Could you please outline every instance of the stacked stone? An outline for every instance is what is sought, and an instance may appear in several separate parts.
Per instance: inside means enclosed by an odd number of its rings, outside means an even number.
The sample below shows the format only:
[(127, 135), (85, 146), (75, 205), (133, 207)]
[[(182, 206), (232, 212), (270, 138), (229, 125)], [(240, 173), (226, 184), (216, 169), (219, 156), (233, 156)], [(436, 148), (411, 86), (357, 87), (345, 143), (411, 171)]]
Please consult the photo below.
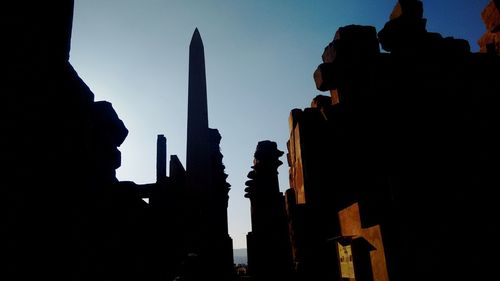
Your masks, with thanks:
[[(245, 188), (246, 193), (244, 197), (252, 199), (255, 195), (258, 196), (262, 193), (279, 193), (279, 187), (277, 183), (277, 168), (284, 163), (278, 159), (285, 153), (277, 149), (277, 145), (275, 142), (267, 141), (260, 141), (254, 155), (254, 165), (252, 166), (253, 170), (249, 172), (248, 176), (249, 180), (246, 182), (247, 188)], [(267, 187), (269, 188), (262, 188)]]
[(251, 215), (252, 231), (247, 234), (248, 268), (251, 276), (257, 280), (287, 280), (292, 269), (291, 262), (291, 254), (289, 240), (288, 226), (283, 194), (279, 191), (278, 173), (277, 169), (283, 163), (278, 159), (285, 153), (277, 148), (277, 143), (270, 141), (262, 141), (258, 143), (254, 156), (253, 169), (248, 175), (249, 180), (246, 182), (247, 188), (245, 188), (246, 193), (245, 197), (250, 199), (251, 207)]
[(327, 63), (331, 63), (335, 61), (350, 62), (348, 63), (361, 62), (365, 59), (377, 54), (380, 52), (375, 28), (371, 26), (349, 25), (338, 29), (333, 40), (325, 49), (322, 56), (323, 62)]
[(390, 21), (385, 24), (384, 28), (380, 31), (378, 35), (383, 49), (389, 52), (393, 52), (405, 49), (412, 49), (420, 45), (427, 33), (426, 26), (427, 20), (423, 16), (423, 2), (416, 0), (399, 0), (390, 16)]
[(426, 54), (436, 54), (440, 55), (445, 54), (458, 55), (462, 55), (470, 52), (470, 47), (467, 41), (450, 37), (444, 38), (438, 33), (428, 32), (426, 29), (427, 20), (423, 17), (423, 5), (422, 1), (416, 0), (399, 0), (390, 16), (390, 20), (385, 24), (383, 28), (378, 34), (379, 40), (384, 50), (396, 54), (412, 55), (421, 53)]
[(487, 30), (485, 34), (479, 39), (478, 43), (480, 47), (480, 52), (496, 54), (500, 54), (500, 0), (491, 0), (481, 14), (482, 18)]
[(338, 85), (338, 80), (342, 74), (347, 70), (352, 69), (360, 71), (358, 66), (372, 60), (380, 53), (379, 43), (377, 39), (376, 29), (372, 26), (348, 25), (338, 29), (333, 40), (324, 50), (322, 57), (323, 63), (317, 69), (314, 74), (314, 79), (318, 90), (323, 91), (330, 91), (332, 104), (337, 104), (339, 100), (336, 90)]

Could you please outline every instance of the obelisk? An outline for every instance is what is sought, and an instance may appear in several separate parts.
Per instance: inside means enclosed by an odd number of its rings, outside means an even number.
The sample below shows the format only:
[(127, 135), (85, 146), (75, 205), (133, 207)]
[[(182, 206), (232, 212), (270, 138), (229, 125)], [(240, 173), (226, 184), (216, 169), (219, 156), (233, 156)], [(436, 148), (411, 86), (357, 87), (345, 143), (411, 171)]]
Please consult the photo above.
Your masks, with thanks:
[(188, 189), (195, 194), (199, 194), (204, 193), (210, 184), (210, 173), (211, 169), (210, 162), (210, 154), (207, 99), (206, 81), (204, 51), (203, 43), (198, 29), (196, 28), (192, 37), (190, 45), (189, 58), (188, 104), (187, 144), (186, 165), (187, 181)]
[(209, 129), (208, 122), (207, 94), (205, 70), (204, 47), (199, 31), (195, 29), (190, 45), (189, 58), (188, 105), (187, 142), (186, 169), (187, 190), (188, 198), (187, 203), (188, 215), (185, 219), (189, 229), (186, 238), (189, 242), (187, 249), (199, 255), (202, 266), (201, 270), (209, 280), (217, 279), (227, 281), (232, 280), (234, 271), (233, 263), (232, 240), (228, 235), (227, 214), (227, 205), (229, 186), (225, 180), (224, 167), (220, 150), (219, 143), (221, 137), (216, 129)]

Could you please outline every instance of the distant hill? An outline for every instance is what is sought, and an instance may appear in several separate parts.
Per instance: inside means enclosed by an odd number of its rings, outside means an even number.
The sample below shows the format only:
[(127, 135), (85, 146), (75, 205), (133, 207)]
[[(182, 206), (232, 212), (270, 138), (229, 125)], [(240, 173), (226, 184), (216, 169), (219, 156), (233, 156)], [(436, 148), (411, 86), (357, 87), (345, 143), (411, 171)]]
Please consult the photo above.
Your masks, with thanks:
[(247, 249), (245, 248), (241, 248), (243, 249), (233, 249), (234, 263), (237, 264), (247, 264)]

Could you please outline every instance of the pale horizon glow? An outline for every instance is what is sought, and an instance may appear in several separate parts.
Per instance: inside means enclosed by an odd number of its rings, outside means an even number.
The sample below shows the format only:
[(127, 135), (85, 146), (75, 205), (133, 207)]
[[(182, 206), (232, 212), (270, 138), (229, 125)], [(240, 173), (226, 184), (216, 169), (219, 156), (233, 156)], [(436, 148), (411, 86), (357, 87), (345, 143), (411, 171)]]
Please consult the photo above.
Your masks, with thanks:
[[(162, 133), (167, 139), (167, 153), (177, 155), (185, 166), (186, 143), (188, 61), (189, 43), (195, 28), (199, 29), (205, 47), (209, 121), (210, 127), (218, 129), (222, 136), (221, 147), (231, 189), (228, 209), (229, 229), (234, 248), (246, 248), (246, 234), (251, 230), (249, 200), (244, 197), (246, 176), (251, 168), (257, 142), (264, 140), (275, 141), (285, 154), (280, 160), (285, 163), (279, 168), (280, 190), (284, 191), (289, 188), (286, 155), (286, 144), (289, 135), (288, 116), (293, 108), (306, 108), (317, 94), (326, 94), (316, 90), (312, 74), (321, 61), (321, 55), (339, 27), (351, 24), (372, 25), (379, 31), (387, 21), (396, 0), (364, 1), (359, 0), (347, 1), (318, 0), (310, 1), (286, 0), (266, 1), (262, 0), (246, 1), (222, 0), (201, 1), (189, 0), (75, 0), (75, 7), (70, 61), (78, 73), (95, 94), (95, 100), (110, 101), (130, 132), (121, 148), (122, 165), (116, 172), (120, 181), (133, 181), (140, 184), (156, 182), (156, 136)], [(473, 51), (478, 51), (477, 41), (486, 30), (479, 14), (489, 1), (457, 0), (459, 1), (424, 1), (425, 16), (428, 20), (428, 31), (468, 40)]]

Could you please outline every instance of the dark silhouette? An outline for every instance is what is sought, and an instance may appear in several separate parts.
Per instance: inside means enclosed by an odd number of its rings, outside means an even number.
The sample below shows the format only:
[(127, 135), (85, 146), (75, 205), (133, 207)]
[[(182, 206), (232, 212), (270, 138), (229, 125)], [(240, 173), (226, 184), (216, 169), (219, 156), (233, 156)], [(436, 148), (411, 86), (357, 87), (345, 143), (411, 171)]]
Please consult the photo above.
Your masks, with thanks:
[[(285, 199), (279, 191), (277, 172), (282, 154), (273, 142), (265, 141), (258, 144), (246, 191), (252, 207), (252, 231), (248, 236), (249, 277), (241, 271), (241, 278), (259, 280), (339, 280), (353, 277), (357, 280), (478, 280), (496, 277), (499, 228), (496, 188), (500, 185), (498, 174), (500, 153), (498, 131), (500, 119), (499, 44), (500, 20), (499, 1), (491, 1), (482, 13), (487, 32), (479, 41), (482, 53), (471, 53), (468, 42), (427, 31), (422, 1), (400, 0), (384, 27), (377, 33), (374, 27), (353, 25), (341, 27), (322, 55), (323, 62), (314, 74), (317, 89), (331, 94), (314, 98), (310, 108), (291, 110), (287, 160), (290, 168), (290, 186)], [(166, 138), (160, 134), (157, 144), (157, 179), (155, 183), (141, 185), (116, 179), (115, 170), (122, 164), (119, 148), (129, 132), (109, 102), (96, 102), (92, 92), (69, 63), (73, 0), (61, 1), (11, 1), (2, 16), (4, 23), (2, 62), (8, 71), (2, 78), (1, 143), (0, 280), (7, 280), (232, 280), (236, 278), (227, 223), (228, 185), (220, 150), (221, 136), (217, 129), (209, 129), (203, 44), (197, 28), (190, 43), (187, 159), (186, 170), (175, 154), (170, 157), (168, 176)]]
[[(406, 0), (398, 3), (388, 22), (378, 34), (373, 27), (351, 25), (339, 28), (332, 42), (324, 49), (323, 60), (314, 75), (318, 90), (330, 92), (330, 96), (317, 96), (309, 108), (292, 110), (290, 117), (289, 159), (291, 188), (287, 193), (287, 208), (295, 212), (289, 214), (295, 263), (301, 263), (305, 279), (336, 280), (350, 275), (348, 266), (340, 264), (338, 239), (352, 238), (353, 273), (357, 280), (475, 280), (496, 276), (495, 260), (489, 253), (499, 251), (498, 246), (481, 239), (469, 239), (480, 233), (486, 237), (498, 237), (497, 201), (493, 194), (500, 184), (498, 176), (499, 138), (495, 132), (500, 126), (500, 117), (496, 105), (500, 100), (499, 59), (497, 47), (490, 47), (482, 53), (470, 53), (469, 42), (426, 31), (422, 2)], [(499, 26), (498, 8), (492, 2), (486, 8), (489, 14), (487, 25)], [(355, 245), (360, 237), (365, 240), (360, 247)], [(378, 43), (389, 53), (380, 53)]]
[(251, 211), (252, 231), (248, 233), (247, 238), (248, 266), (248, 274), (257, 280), (269, 280), (286, 279), (290, 278), (292, 270), (290, 244), (288, 238), (288, 229), (286, 215), (284, 196), (279, 190), (278, 177), (277, 169), (282, 163), (279, 159), (284, 153), (278, 150), (276, 142), (266, 141), (262, 141), (258, 143), (254, 157), (253, 170), (249, 172), (245, 197), (249, 198), (251, 203)]
[[(227, 206), (229, 186), (227, 182), (219, 146), (221, 137), (217, 130), (208, 128), (202, 39), (196, 29), (193, 39), (190, 66), (189, 130), (188, 141), (204, 135), (201, 150), (195, 151), (195, 145), (188, 143), (188, 168), (186, 172), (176, 155), (171, 157), (169, 177), (166, 172), (166, 137), (158, 137), (157, 183), (138, 185), (132, 182), (118, 182), (114, 172), (122, 164), (119, 148), (129, 132), (109, 102), (95, 102), (93, 93), (80, 78), (69, 62), (73, 0), (53, 2), (11, 2), (2, 17), (6, 25), (2, 37), (3, 51), (2, 59), (7, 73), (2, 79), (1, 155), (2, 159), (0, 198), (2, 202), (0, 216), (0, 280), (173, 280), (181, 263), (189, 252), (199, 253), (199, 267), (204, 279), (228, 280), (235, 277), (232, 258), (232, 243), (227, 231)], [(204, 113), (204, 117), (196, 118), (198, 112)], [(150, 198), (148, 206), (142, 198)]]
[[(228, 280), (235, 278), (235, 270), (233, 266), (233, 258), (232, 241), (228, 234), (227, 212), (229, 185), (226, 181), (225, 167), (222, 162), (223, 156), (220, 150), (221, 136), (217, 130), (208, 128), (207, 96), (203, 44), (197, 28), (193, 35), (190, 46), (188, 116), (187, 151), (187, 169), (183, 167), (176, 155), (171, 156), (170, 165), (170, 176), (166, 175), (166, 138), (159, 134), (157, 144), (157, 182), (140, 186), (143, 196), (149, 198), (151, 229), (150, 243), (151, 247), (148, 251), (150, 274), (154, 280), (190, 280), (198, 278)], [(196, 260), (196, 272), (189, 269)], [(178, 266), (184, 268), (179, 276)]]
[(191, 220), (190, 230), (187, 234), (188, 239), (193, 239), (192, 245), (198, 245), (189, 250), (199, 254), (201, 262), (205, 267), (207, 277), (215, 276), (219, 279), (226, 280), (234, 277), (232, 240), (228, 234), (227, 212), (229, 185), (226, 181), (227, 176), (224, 172), (225, 167), (222, 163), (222, 155), (219, 147), (221, 136), (217, 130), (208, 128), (208, 114), (205, 70), (204, 49), (202, 39), (197, 28), (194, 33), (190, 44), (188, 110), (186, 166), (186, 185), (189, 195), (192, 199), (189, 206), (193, 216)]
[[(500, 100), (498, 33), (500, 29), (499, 1), (491, 1), (482, 13), (487, 31), (480, 41), (481, 53), (472, 54), (467, 41), (427, 31), (422, 1), (398, 1), (388, 23), (377, 33), (375, 27), (352, 25), (339, 28), (333, 40), (325, 49), (322, 56), (323, 62), (313, 74), (318, 90), (330, 92), (330, 96), (317, 95), (306, 110), (292, 109), (290, 116), (290, 137), (287, 157), (290, 170), (290, 188), (286, 193), (286, 206), (294, 269), (293, 280), (470, 280), (487, 279), (497, 275), (493, 253), (499, 250), (498, 246), (476, 236), (481, 233), (486, 237), (498, 237), (500, 227), (497, 217), (498, 210), (494, 188), (500, 186), (498, 177), (499, 137), (495, 132), (500, 126), (499, 112), (495, 106)], [(273, 217), (275, 209), (256, 214), (259, 206), (252, 201), (252, 232), (257, 228), (260, 219)], [(248, 234), (249, 273), (258, 280), (260, 276), (252, 271), (252, 249), (259, 249), (252, 233)], [(247, 189), (249, 198), (255, 198), (257, 172), (251, 171)], [(261, 241), (272, 239), (272, 235), (264, 233)], [(379, 44), (388, 52), (380, 53)], [(274, 197), (266, 194), (267, 201)]]
[(0, 280), (134, 280), (142, 276), (143, 247), (142, 238), (145, 210), (145, 205), (135, 191), (135, 184), (126, 182), (118, 183), (114, 170), (120, 166), (120, 153), (117, 148), (124, 140), (128, 132), (109, 102), (95, 102), (93, 93), (80, 78), (69, 62), (73, 1), (43, 2), (14, 2), (5, 7), (2, 58), (7, 73), (2, 79), (2, 143), (1, 198), (3, 203), (0, 215), (1, 248), (0, 253)]

